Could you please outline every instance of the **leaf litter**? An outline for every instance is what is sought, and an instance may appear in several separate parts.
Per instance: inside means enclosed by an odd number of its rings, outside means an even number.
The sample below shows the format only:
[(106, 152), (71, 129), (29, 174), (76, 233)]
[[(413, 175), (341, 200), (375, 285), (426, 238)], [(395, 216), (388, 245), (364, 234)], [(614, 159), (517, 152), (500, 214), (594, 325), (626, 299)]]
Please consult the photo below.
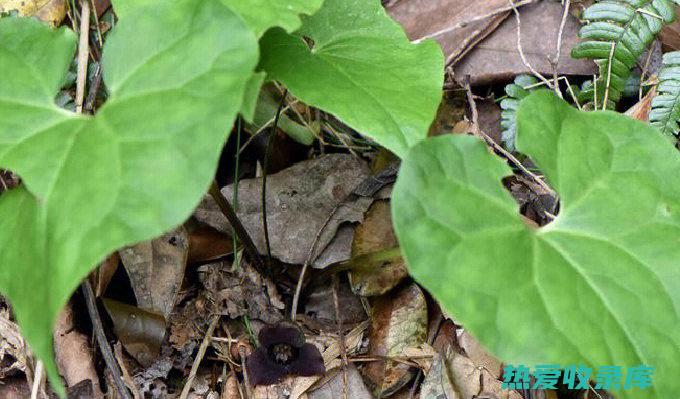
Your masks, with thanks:
[[(447, 316), (438, 328), (438, 303), (409, 277), (402, 257), (391, 253), (399, 244), (392, 227), (390, 180), (376, 191), (361, 188), (381, 179), (374, 154), (329, 151), (316, 143), (314, 134), (325, 134), (322, 118), (289, 114), (276, 126), (308, 150), (309, 160), (297, 162), (285, 151), (281, 153), (291, 166), (268, 176), (266, 193), (269, 249), (262, 224), (262, 176), (250, 176), (220, 190), (235, 207), (237, 215), (263, 258), (271, 251), (274, 261), (267, 263), (277, 271), (271, 276), (260, 275), (244, 257), (234, 232), (212, 197), (206, 196), (186, 223), (162, 237), (119, 250), (120, 259), (112, 257), (99, 295), (111, 318), (108, 330), (117, 342), (117, 356), (132, 392), (150, 398), (178, 398), (194, 363), (201, 366), (193, 378), (189, 398), (338, 398), (531, 399), (523, 393), (500, 389), (502, 365), (471, 333)], [(465, 133), (479, 128), (500, 135), (499, 109), (492, 93), (516, 74), (526, 71), (524, 63), (499, 58), (497, 53), (516, 54), (514, 17), (506, 2), (494, 1), (475, 8), (469, 1), (445, 0), (434, 2), (400, 0), (388, 2), (387, 11), (401, 23), (412, 40), (430, 36), (439, 41), (453, 70), (447, 83), (455, 91), (469, 74), (476, 91), (485, 93), (479, 104), (478, 127), (467, 109), (470, 104), (453, 103), (451, 94), (444, 97), (437, 134), (453, 132), (452, 118), (465, 120)], [(246, 380), (258, 382), (260, 370), (247, 364), (255, 352), (270, 358), (272, 348), (258, 347), (258, 337), (284, 319), (294, 300), (300, 267), (306, 263), (313, 246), (310, 283), (303, 283), (296, 329), (319, 351), (327, 373), (323, 376), (290, 376), (273, 385), (250, 387)], [(35, 363), (19, 334), (8, 307), (0, 313), (0, 375), (6, 384), (0, 387), (1, 398), (31, 391), (22, 379), (18, 384), (16, 375), (33, 376)], [(524, 49), (541, 72), (552, 74), (549, 58), (556, 44), (538, 37), (537, 30), (551, 31), (561, 8), (546, 1), (536, 5), (521, 5)], [(559, 210), (558, 197), (528, 177), (518, 173), (503, 182), (519, 204), (521, 214), (535, 225), (547, 225)], [(266, 128), (267, 116), (277, 110), (269, 91), (261, 90), (254, 123), (243, 126), (251, 135)], [(558, 75), (586, 76), (592, 72), (593, 65), (566, 58), (560, 60)], [(92, 376), (66, 377), (70, 392), (79, 397), (99, 396), (86, 383)], [(286, 30), (292, 32), (302, 24), (320, 3), (311, 4), (287, 15)], [(72, 319), (63, 333), (76, 335), (78, 351), (88, 348), (85, 338), (90, 327)], [(568, 19), (563, 56), (576, 41), (576, 21)], [(0, 169), (0, 192), (19, 183), (17, 176)], [(273, 16), (265, 13), (246, 17), (246, 21), (261, 30)], [(664, 47), (676, 46), (671, 25), (661, 39)], [(642, 120), (650, 105), (643, 101), (630, 113)], [(111, 4), (96, 0), (97, 15), (101, 18)], [(94, 357), (85, 350), (83, 363), (93, 364)], [(66, 357), (66, 363), (81, 363), (82, 356)], [(213, 332), (209, 327), (214, 315), (221, 316)], [(64, 15), (46, 18), (58, 26)], [(308, 101), (329, 108), (327, 102), (313, 98)], [(338, 286), (329, 278), (333, 273), (341, 277)], [(206, 353), (199, 351), (204, 341), (209, 343)], [(289, 344), (292, 355), (301, 347)], [(101, 364), (82, 368), (102, 370)], [(105, 298), (117, 290), (116, 299)]]

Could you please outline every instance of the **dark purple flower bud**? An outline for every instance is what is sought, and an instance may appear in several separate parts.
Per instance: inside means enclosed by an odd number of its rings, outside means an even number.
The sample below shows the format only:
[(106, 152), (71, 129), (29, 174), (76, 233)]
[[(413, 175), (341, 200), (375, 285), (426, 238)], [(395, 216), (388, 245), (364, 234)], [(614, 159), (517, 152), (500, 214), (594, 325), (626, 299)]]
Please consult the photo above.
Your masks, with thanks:
[(314, 345), (305, 342), (304, 334), (298, 327), (290, 323), (281, 323), (274, 326), (266, 326), (260, 331), (258, 338), (260, 345), (246, 360), (247, 370), (251, 385), (270, 385), (278, 382), (288, 375), (305, 376), (322, 375), (325, 371), (324, 362), (320, 352)]

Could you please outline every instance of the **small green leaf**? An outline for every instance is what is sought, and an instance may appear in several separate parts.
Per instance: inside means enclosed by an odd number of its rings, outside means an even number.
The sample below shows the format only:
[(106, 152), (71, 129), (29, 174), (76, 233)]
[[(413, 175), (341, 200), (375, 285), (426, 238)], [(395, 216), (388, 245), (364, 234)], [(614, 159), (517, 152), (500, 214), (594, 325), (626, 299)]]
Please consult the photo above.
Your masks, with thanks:
[[(280, 29), (270, 30), (261, 40), (262, 53), (261, 66), (271, 79), (283, 82), (295, 96), (307, 103), (334, 114), (353, 128), (375, 140), (399, 156), (404, 156), (408, 148), (425, 138), (440, 101), (443, 81), (443, 55), (437, 44), (430, 41), (415, 45), (410, 43), (400, 26), (388, 17), (378, 0), (326, 0), (323, 7), (310, 18), (305, 18), (302, 28), (295, 34), (289, 34)], [(311, 49), (305, 40), (312, 42)]]
[(257, 62), (257, 40), (242, 20), (217, 0), (155, 2), (152, 7), (124, 15), (107, 41), (102, 59), (109, 99), (95, 117), (78, 115), (56, 107), (54, 100), (75, 50), (75, 35), (65, 30), (54, 31), (32, 20), (0, 18), (0, 167), (19, 173), (25, 185), (0, 196), (0, 291), (11, 300), (22, 330), (35, 353), (44, 361), (52, 384), (61, 389), (53, 359), (51, 329), (58, 312), (83, 277), (109, 253), (125, 245), (153, 238), (183, 222), (199, 201), (213, 177), (222, 145), (242, 102), (245, 86)]
[[(280, 99), (276, 99), (271, 87), (265, 86), (259, 93), (258, 99), (253, 117), (249, 126), (254, 133), (268, 127), (272, 128), (279, 105)], [(296, 122), (283, 112), (277, 127), (298, 143), (308, 146), (313, 143), (315, 136), (310, 129)]]
[(535, 85), (539, 81), (534, 77), (530, 75), (518, 75), (514, 80), (514, 82), (505, 86), (505, 90), (507, 97), (500, 102), (501, 111), (501, 115), (502, 141), (506, 148), (511, 151), (515, 151), (515, 142), (517, 126), (516, 119), (517, 110), (522, 99), (526, 97), (533, 91), (541, 87)]
[(227, 5), (243, 17), (248, 24), (254, 31), (258, 37), (271, 27), (278, 26), (289, 32), (293, 31), (299, 28), (301, 24), (300, 14), (310, 15), (317, 11), (322, 5), (324, 0), (221, 0)]
[(483, 143), (471, 136), (443, 136), (430, 139), (413, 148), (404, 162), (393, 195), (393, 212), (396, 231), (412, 275), (438, 299), (444, 308), (464, 324), (489, 350), (511, 364), (573, 364), (631, 366), (642, 364), (655, 367), (653, 388), (620, 390), (620, 398), (664, 399), (677, 396), (680, 386), (680, 269), (680, 154), (650, 126), (613, 112), (580, 112), (549, 92), (542, 91), (525, 98), (518, 113), (518, 149), (531, 156), (560, 195), (562, 207), (557, 219), (545, 227), (535, 230), (521, 221), (516, 203), (500, 182), (512, 172), (504, 161), (491, 156)]

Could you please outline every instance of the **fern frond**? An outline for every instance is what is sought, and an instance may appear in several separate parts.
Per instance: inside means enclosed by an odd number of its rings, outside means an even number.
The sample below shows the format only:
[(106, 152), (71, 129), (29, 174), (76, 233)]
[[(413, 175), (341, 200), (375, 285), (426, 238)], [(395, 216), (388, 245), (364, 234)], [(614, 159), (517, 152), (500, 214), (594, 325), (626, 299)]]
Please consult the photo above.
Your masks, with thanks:
[[(631, 71), (640, 56), (656, 37), (665, 25), (673, 21), (675, 17), (674, 2), (680, 5), (680, 0), (599, 0), (584, 11), (583, 17), (588, 23), (581, 28), (579, 35), (583, 40), (572, 50), (572, 58), (592, 58), (599, 67), (599, 76), (595, 85), (591, 87), (589, 92), (583, 92), (589, 97), (590, 101), (597, 100), (596, 107), (600, 108), (605, 98), (615, 103), (620, 99)], [(597, 94), (592, 90), (597, 86)]]
[(650, 111), (649, 118), (651, 124), (656, 127), (664, 134), (670, 136), (677, 135), (680, 129), (678, 123), (680, 120), (680, 51), (665, 53), (663, 59), (663, 65), (659, 75), (659, 83), (657, 87), (658, 95), (652, 100), (652, 110)]
[(517, 128), (516, 123), (516, 113), (522, 99), (528, 96), (531, 92), (537, 88), (538, 81), (535, 77), (528, 75), (519, 75), (514, 78), (514, 83), (508, 84), (505, 88), (507, 97), (500, 102), (501, 110), (501, 122), (502, 134), (501, 139), (506, 148), (510, 151), (515, 151), (515, 140)]

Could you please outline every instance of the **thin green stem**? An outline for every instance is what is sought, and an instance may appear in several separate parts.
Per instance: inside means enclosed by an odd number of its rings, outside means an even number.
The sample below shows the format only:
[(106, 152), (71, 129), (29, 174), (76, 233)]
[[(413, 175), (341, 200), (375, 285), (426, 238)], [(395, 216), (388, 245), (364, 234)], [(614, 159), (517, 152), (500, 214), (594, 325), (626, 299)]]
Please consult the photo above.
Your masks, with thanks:
[[(242, 121), (240, 115), (237, 119), (236, 134), (236, 147), (237, 149), (235, 157), (235, 165), (233, 179), (233, 184), (232, 201), (233, 207), (235, 212), (238, 212), (238, 187), (239, 179), (240, 157), (240, 145), (241, 141)], [(232, 226), (232, 233), (234, 253), (236, 254), (236, 250), (238, 245), (238, 237), (235, 230)], [(235, 265), (238, 269), (239, 264)]]
[(269, 168), (269, 164), (271, 152), (277, 131), (278, 125), (287, 94), (287, 89), (284, 89), (281, 100), (277, 109), (276, 115), (272, 126), (270, 132), (264, 158), (261, 198), (263, 228), (267, 252), (267, 257), (268, 265), (271, 266), (272, 257), (268, 226), (267, 213), (266, 191), (267, 179)]

